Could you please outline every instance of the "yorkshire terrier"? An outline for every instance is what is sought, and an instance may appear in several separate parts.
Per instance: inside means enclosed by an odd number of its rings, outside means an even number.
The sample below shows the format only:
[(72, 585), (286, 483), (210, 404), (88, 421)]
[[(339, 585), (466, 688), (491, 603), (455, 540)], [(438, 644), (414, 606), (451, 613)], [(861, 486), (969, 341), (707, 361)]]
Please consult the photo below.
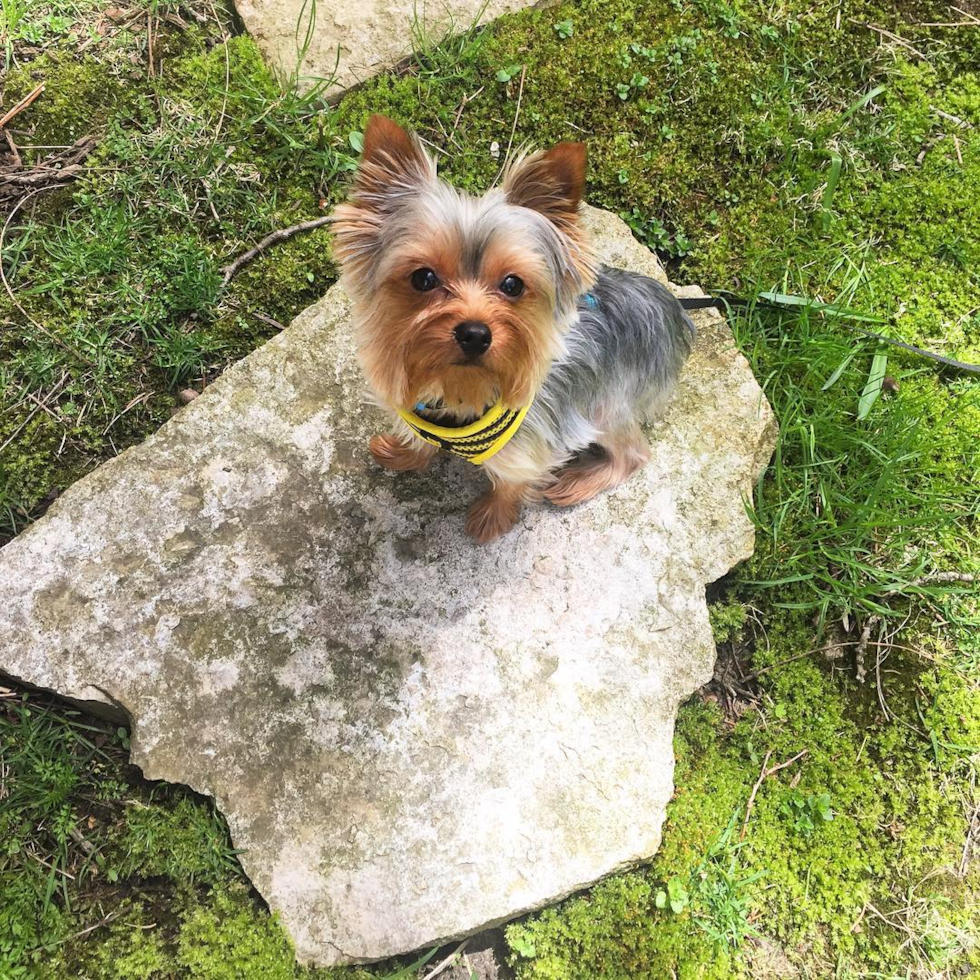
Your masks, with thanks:
[(424, 470), (441, 448), (485, 467), (492, 488), (469, 507), (465, 530), (481, 544), (513, 528), (524, 502), (545, 499), (559, 506), (575, 505), (623, 482), (646, 463), (651, 453), (640, 423), (663, 409), (694, 341), (694, 324), (665, 286), (645, 276), (598, 265), (579, 215), (585, 180), (586, 154), (584, 144), (564, 142), (547, 151), (519, 157), (507, 165), (501, 185), (480, 198), (467, 195), (437, 178), (435, 164), (418, 141), (391, 120), (375, 114), (367, 125), (360, 164), (348, 200), (334, 212), (335, 249), (353, 305), (359, 360), (376, 397), (395, 415), (395, 431), (373, 437), (369, 450), (381, 465), (395, 471)]

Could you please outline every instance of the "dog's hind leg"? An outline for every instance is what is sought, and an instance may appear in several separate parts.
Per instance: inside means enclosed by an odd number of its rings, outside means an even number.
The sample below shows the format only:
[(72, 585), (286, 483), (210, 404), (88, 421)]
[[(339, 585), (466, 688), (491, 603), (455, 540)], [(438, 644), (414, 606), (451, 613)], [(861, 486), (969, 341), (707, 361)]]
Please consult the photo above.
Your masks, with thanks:
[(587, 501), (601, 492), (618, 486), (646, 464), (650, 456), (649, 444), (638, 423), (633, 421), (620, 428), (603, 434), (595, 441), (601, 452), (577, 460), (558, 472), (554, 481), (543, 490), (543, 496), (557, 506), (571, 506)]

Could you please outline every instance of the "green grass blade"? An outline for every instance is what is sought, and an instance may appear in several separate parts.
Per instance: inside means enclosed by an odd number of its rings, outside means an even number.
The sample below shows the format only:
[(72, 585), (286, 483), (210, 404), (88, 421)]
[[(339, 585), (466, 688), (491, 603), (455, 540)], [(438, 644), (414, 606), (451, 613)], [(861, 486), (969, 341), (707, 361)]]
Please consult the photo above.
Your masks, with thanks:
[(873, 99), (885, 91), (889, 87), (886, 85), (881, 85), (876, 87), (855, 101), (840, 117), (839, 122), (842, 124), (858, 111), (866, 105)]
[(821, 218), (823, 231), (828, 231), (833, 220), (832, 207), (833, 200), (842, 170), (842, 157), (837, 150), (831, 149), (824, 152), (828, 155), (831, 161), (830, 172), (821, 202), (822, 212)]
[(867, 382), (862, 392), (859, 400), (857, 417), (859, 421), (866, 419), (882, 390), (888, 359), (886, 354), (878, 352), (874, 356)]
[(850, 320), (882, 324), (888, 321), (881, 317), (834, 304), (828, 304), (803, 296), (773, 291), (765, 291), (757, 294), (756, 298), (775, 306), (780, 306), (790, 308), (808, 308), (824, 314)]
[(827, 391), (837, 382), (856, 355), (856, 350), (848, 353), (821, 388), (822, 391)]

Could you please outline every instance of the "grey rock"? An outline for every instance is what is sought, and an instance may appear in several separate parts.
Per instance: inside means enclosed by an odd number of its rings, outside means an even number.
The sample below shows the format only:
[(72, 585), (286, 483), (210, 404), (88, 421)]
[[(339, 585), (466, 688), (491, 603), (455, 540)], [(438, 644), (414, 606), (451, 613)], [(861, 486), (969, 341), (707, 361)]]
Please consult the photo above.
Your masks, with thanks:
[[(132, 758), (148, 777), (182, 783), (213, 797), (228, 821), (243, 867), (290, 933), (300, 960), (326, 964), (377, 959), (490, 927), (653, 856), (673, 784), (672, 734), (677, 705), (711, 677), (715, 655), (703, 588), (752, 552), (754, 534), (742, 503), (775, 445), (773, 415), (724, 321), (714, 313), (699, 315), (699, 342), (666, 416), (651, 428), (652, 463), (624, 486), (575, 509), (528, 508), (514, 532), (480, 549), (462, 531), (466, 506), (484, 487), (479, 469), (447, 456), (425, 474), (392, 475), (375, 467), (365, 447), (386, 420), (365, 398), (351, 340), (348, 297), (338, 284), (277, 337), (230, 369), (151, 437), (70, 487), (43, 518), (0, 551), (0, 670), (73, 699), (123, 709), (132, 721)], [(589, 211), (601, 254), (625, 266), (664, 275), (618, 218)]]
[(435, 43), (450, 33), (461, 33), (477, 23), (485, 23), (505, 13), (531, 5), (532, 0), (361, 0), (355, 4), (345, 0), (268, 0), (234, 0), (243, 23), (269, 61), (285, 79), (297, 75), (303, 87), (309, 87), (315, 79), (332, 79), (325, 92), (335, 95), (392, 66), (407, 56), (421, 43)]

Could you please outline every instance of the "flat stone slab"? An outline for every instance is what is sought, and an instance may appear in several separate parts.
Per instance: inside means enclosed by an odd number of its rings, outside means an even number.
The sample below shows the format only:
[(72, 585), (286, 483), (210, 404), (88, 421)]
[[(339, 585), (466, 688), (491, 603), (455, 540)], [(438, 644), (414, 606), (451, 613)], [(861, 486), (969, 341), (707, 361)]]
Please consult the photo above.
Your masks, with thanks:
[(464, 32), (476, 23), (486, 23), (505, 13), (531, 6), (534, 0), (356, 0), (252, 0), (234, 0), (243, 23), (269, 62), (286, 78), (297, 72), (302, 79), (335, 79), (325, 92), (333, 96), (393, 66), (412, 53), (421, 38), (427, 43), (437, 43), (448, 34)]
[[(710, 678), (715, 655), (703, 588), (752, 552), (754, 534), (742, 503), (774, 448), (775, 427), (770, 408), (720, 316), (698, 315), (699, 340), (667, 416), (651, 428), (652, 463), (625, 485), (575, 509), (528, 508), (514, 532), (481, 549), (463, 534), (465, 509), (485, 484), (480, 469), (446, 456), (427, 474), (390, 475), (373, 464), (366, 443), (386, 422), (367, 402), (353, 351), (347, 294), (337, 285), (281, 334), (233, 367), (156, 434), (72, 486), (42, 519), (0, 551), (0, 670), (70, 698), (121, 707), (132, 719), (132, 758), (149, 778), (185, 783), (217, 800), (249, 877), (290, 932), (300, 960), (326, 964), (377, 959), (482, 929), (555, 900), (656, 853), (673, 782), (672, 736), (677, 704)], [(616, 217), (589, 210), (601, 255), (663, 279), (655, 259)]]

